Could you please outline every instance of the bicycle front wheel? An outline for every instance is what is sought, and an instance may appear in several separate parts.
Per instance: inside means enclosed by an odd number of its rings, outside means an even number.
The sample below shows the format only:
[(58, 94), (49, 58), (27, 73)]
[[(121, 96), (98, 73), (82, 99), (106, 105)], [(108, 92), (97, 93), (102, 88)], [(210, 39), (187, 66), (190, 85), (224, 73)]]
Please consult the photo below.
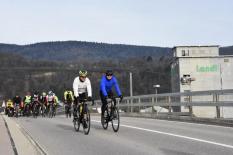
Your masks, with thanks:
[(79, 119), (80, 121), (79, 114), (75, 119), (74, 117), (73, 123), (75, 131), (77, 131), (78, 133), (80, 126), (80, 124)]
[(33, 117), (36, 118), (37, 116), (37, 108), (36, 103), (33, 107)]
[(90, 128), (90, 122), (91, 122), (89, 110), (88, 112), (87, 110), (86, 117), (87, 118), (83, 119), (83, 127), (84, 133), (85, 135), (89, 134)]
[(106, 130), (108, 127), (108, 112), (107, 107), (104, 111), (104, 112), (103, 116), (101, 113), (101, 121), (102, 127)]
[(52, 103), (49, 107), (49, 115), (48, 113), (50, 119), (51, 118), (53, 117), (53, 108)]
[(114, 132), (117, 132), (119, 129), (120, 121), (118, 108), (115, 107), (112, 113), (113, 117), (112, 115), (112, 127)]

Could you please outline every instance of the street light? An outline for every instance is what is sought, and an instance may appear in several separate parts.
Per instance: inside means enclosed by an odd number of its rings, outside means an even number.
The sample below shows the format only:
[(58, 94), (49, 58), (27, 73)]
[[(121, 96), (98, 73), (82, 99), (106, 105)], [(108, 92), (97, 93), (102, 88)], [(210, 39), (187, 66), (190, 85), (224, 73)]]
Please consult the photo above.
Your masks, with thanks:
[(156, 84), (158, 85), (153, 85), (153, 88), (155, 88), (155, 93), (157, 96), (158, 88), (160, 88), (160, 85)]
[[(158, 88), (160, 88), (160, 85), (158, 84), (154, 85), (153, 84), (153, 88), (155, 88), (156, 100), (156, 104), (157, 102), (157, 98)], [(154, 107), (152, 107), (152, 110), (155, 111)]]

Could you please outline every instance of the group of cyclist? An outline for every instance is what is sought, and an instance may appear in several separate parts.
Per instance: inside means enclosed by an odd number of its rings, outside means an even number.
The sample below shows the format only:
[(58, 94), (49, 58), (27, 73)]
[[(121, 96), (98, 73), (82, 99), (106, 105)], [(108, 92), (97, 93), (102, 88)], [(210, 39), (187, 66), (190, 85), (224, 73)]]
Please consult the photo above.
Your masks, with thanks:
[[(92, 101), (92, 89), (90, 80), (87, 76), (88, 74), (86, 70), (80, 70), (79, 72), (79, 76), (74, 79), (73, 86), (73, 92), (70, 90), (65, 91), (64, 94), (65, 107), (66, 115), (67, 117), (71, 117), (71, 106), (73, 102), (73, 114), (74, 120), (77, 116), (77, 111), (79, 111), (79, 107), (80, 103), (84, 100)], [(100, 96), (102, 103), (101, 111), (103, 112), (106, 107), (107, 103), (107, 99), (108, 97), (112, 97), (113, 95), (112, 87), (114, 87), (118, 96), (122, 101), (123, 97), (123, 96), (121, 92), (116, 78), (113, 74), (113, 70), (107, 70), (105, 74), (105, 75), (102, 76), (100, 84)], [(84, 105), (84, 111), (86, 111), (86, 105)]]
[[(36, 90), (32, 95), (28, 91), (26, 95), (22, 100), (20, 96), (15, 96), (12, 100), (8, 100), (6, 109), (6, 113), (10, 114), (18, 111), (23, 115), (30, 116), (28, 115), (35, 114), (37, 115), (42, 114), (43, 117), (48, 114), (51, 106), (53, 107), (52, 110), (56, 111), (55, 109), (58, 99), (56, 95), (50, 90), (47, 95), (45, 91), (40, 94)], [(65, 112), (67, 117), (71, 117), (71, 108), (73, 104), (73, 119), (77, 118), (77, 113), (80, 107), (80, 103), (85, 100), (86, 101), (92, 101), (92, 92), (91, 81), (87, 76), (88, 74), (86, 70), (80, 70), (78, 76), (74, 79), (73, 84), (73, 91), (67, 89), (64, 93)], [(107, 70), (101, 79), (99, 92), (100, 94), (100, 98), (102, 102), (102, 108), (101, 106), (102, 115), (103, 117), (103, 112), (106, 108), (107, 102), (107, 98), (113, 97), (113, 93), (112, 88), (114, 87), (117, 94), (121, 101), (124, 98), (121, 92), (116, 78), (114, 75), (112, 70)], [(83, 109), (85, 112), (87, 108), (85, 103)]]
[(44, 116), (48, 114), (50, 106), (53, 106), (54, 112), (54, 117), (56, 113), (56, 106), (58, 102), (58, 97), (51, 91), (48, 92), (48, 95), (46, 92), (42, 92), (40, 95), (38, 91), (36, 91), (32, 94), (29, 92), (27, 92), (23, 99), (18, 95), (14, 96), (12, 100), (10, 99), (7, 101), (5, 109), (5, 114), (9, 116), (14, 116), (18, 117), (18, 115), (25, 116), (31, 116), (29, 115), (38, 116), (39, 114), (43, 114), (41, 115)]

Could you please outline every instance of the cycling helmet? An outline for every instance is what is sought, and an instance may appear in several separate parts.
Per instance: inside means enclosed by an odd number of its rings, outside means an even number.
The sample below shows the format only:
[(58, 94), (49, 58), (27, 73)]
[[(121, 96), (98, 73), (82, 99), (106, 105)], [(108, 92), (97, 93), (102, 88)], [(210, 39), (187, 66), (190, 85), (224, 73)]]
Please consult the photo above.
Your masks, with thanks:
[(54, 92), (50, 91), (49, 90), (48, 95), (53, 95), (53, 93)]
[(37, 95), (40, 93), (37, 91), (35, 91), (34, 94)]
[(44, 92), (43, 91), (42, 96), (46, 96), (46, 93)]
[(107, 70), (106, 72), (106, 76), (112, 76), (113, 75), (113, 71), (111, 70)]
[(85, 70), (80, 70), (79, 72), (79, 76), (82, 77), (86, 77), (87, 75), (87, 71)]

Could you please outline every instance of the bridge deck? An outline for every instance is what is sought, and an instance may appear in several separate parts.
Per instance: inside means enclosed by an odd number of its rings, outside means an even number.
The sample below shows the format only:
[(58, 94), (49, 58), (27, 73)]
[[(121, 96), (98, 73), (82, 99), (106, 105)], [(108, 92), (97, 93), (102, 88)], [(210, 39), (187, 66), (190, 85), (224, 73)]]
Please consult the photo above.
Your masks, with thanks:
[(118, 133), (114, 133), (112, 129), (103, 130), (98, 116), (92, 116), (92, 120), (91, 129), (89, 135), (84, 135), (82, 131), (78, 133), (74, 131), (71, 119), (68, 119), (63, 116), (58, 116), (51, 119), (47, 118), (39, 118), (35, 119), (31, 118), (21, 118), (17, 119), (13, 118), (16, 122), (18, 124), (25, 129), (42, 148), (49, 154), (54, 155), (70, 154), (68, 155), (77, 154), (83, 154), (87, 155), (96, 154), (102, 155), (109, 154), (117, 155), (122, 154), (128, 154), (137, 155), (146, 154), (169, 155), (176, 155), (208, 154), (217, 155), (221, 154), (228, 155), (232, 155), (233, 149), (233, 128), (199, 124), (186, 123), (171, 121), (137, 118), (121, 117), (121, 126)]

